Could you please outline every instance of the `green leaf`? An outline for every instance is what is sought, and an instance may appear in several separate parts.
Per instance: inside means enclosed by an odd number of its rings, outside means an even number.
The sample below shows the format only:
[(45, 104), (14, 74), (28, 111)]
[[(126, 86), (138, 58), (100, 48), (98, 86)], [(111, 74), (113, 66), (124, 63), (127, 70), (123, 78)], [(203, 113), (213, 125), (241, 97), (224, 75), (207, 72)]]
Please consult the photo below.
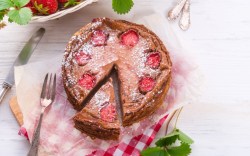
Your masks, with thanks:
[(164, 149), (159, 147), (150, 147), (152, 148), (147, 148), (147, 149), (142, 151), (141, 154), (143, 156), (170, 156), (168, 152)]
[(67, 7), (76, 5), (80, 3), (79, 1), (75, 0), (67, 0), (69, 1), (64, 4), (65, 9)]
[(155, 144), (160, 147), (162, 147), (170, 145), (174, 143), (179, 137), (179, 131), (178, 129), (174, 129), (173, 131), (164, 137), (158, 140)]
[(168, 151), (171, 156), (187, 156), (191, 153), (191, 149), (189, 144), (183, 143), (180, 144), (182, 145), (175, 147), (169, 148)]
[(32, 11), (29, 8), (25, 7), (23, 8), (22, 8), (18, 10), (12, 10), (8, 12), (8, 17), (9, 15), (10, 20), (14, 21), (16, 23), (21, 25), (28, 24), (28, 23), (31, 19), (32, 15)]
[(112, 4), (113, 10), (119, 14), (124, 14), (129, 12), (133, 6), (134, 5), (133, 0), (112, 0)]
[(8, 22), (11, 23), (13, 23), (13, 19), (12, 21), (9, 17), (8, 20)]
[(2, 21), (5, 14), (5, 12), (4, 11), (0, 11), (0, 21)]
[(191, 138), (184, 133), (178, 129), (177, 130), (179, 134), (179, 140), (184, 143), (191, 144), (194, 142)]
[(11, 0), (0, 0), (0, 10), (4, 10), (14, 6), (14, 5)]
[(158, 140), (155, 144), (156, 144), (156, 146), (160, 147), (164, 147), (172, 144), (175, 143), (178, 138), (178, 135), (175, 135), (171, 136), (167, 136)]
[(19, 8), (23, 7), (24, 6), (29, 3), (30, 0), (12, 0), (15, 6)]

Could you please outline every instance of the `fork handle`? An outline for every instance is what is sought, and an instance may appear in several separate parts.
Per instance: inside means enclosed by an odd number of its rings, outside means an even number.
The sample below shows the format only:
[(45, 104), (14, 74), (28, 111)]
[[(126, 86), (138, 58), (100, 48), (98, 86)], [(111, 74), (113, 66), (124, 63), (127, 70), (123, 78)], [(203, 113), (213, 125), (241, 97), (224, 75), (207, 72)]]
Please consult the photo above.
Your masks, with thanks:
[(27, 156), (37, 156), (38, 154), (38, 150), (40, 137), (40, 133), (41, 125), (43, 117), (43, 113), (41, 113), (40, 116), (39, 122), (35, 132), (33, 135), (33, 138), (30, 150)]

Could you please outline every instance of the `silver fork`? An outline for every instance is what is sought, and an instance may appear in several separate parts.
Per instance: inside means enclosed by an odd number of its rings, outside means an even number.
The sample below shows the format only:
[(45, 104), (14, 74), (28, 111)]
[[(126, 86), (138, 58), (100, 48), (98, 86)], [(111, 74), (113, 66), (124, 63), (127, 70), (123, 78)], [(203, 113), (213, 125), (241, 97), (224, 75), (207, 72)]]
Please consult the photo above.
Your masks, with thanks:
[(37, 156), (38, 154), (38, 149), (40, 137), (40, 130), (43, 117), (43, 114), (46, 108), (53, 103), (55, 98), (56, 82), (56, 73), (52, 79), (52, 74), (50, 74), (49, 82), (47, 83), (49, 74), (46, 74), (44, 81), (40, 98), (40, 103), (42, 107), (39, 121), (38, 125), (33, 135), (33, 138), (30, 150), (28, 154), (28, 156)]

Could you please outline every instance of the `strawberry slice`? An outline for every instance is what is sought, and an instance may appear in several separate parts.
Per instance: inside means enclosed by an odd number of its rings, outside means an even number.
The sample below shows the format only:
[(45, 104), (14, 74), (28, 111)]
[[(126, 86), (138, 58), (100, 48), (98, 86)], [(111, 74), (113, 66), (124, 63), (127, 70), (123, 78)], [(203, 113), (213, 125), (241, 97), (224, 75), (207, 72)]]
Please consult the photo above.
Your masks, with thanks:
[(107, 105), (101, 109), (100, 112), (101, 119), (108, 122), (113, 122), (115, 120), (116, 116), (116, 110), (114, 106), (108, 102), (106, 102), (102, 105)]
[(97, 30), (95, 31), (94, 31), (91, 37), (91, 41), (94, 46), (100, 46), (105, 45), (108, 37), (108, 34), (106, 33), (102, 30)]
[(147, 65), (152, 68), (155, 69), (159, 67), (161, 59), (160, 54), (159, 52), (153, 52), (155, 53), (151, 53), (147, 56), (146, 65)]
[(81, 51), (79, 52), (75, 55), (75, 58), (79, 66), (83, 66), (87, 64), (88, 62), (89, 59), (90, 61), (91, 57), (90, 55), (85, 53), (86, 52)]
[(89, 73), (84, 73), (86, 74), (83, 74), (81, 78), (78, 80), (78, 84), (83, 87), (87, 89), (88, 90), (92, 89), (96, 83), (96, 78), (93, 74)]
[(123, 44), (130, 47), (134, 47), (138, 42), (139, 41), (139, 37), (138, 33), (134, 30), (130, 29), (132, 30), (129, 30), (124, 33), (120, 36), (121, 42)]
[(155, 84), (156, 84), (155, 79), (154, 79), (151, 77), (147, 76), (142, 78), (139, 80), (139, 89), (141, 93), (145, 93), (150, 91), (154, 88)]

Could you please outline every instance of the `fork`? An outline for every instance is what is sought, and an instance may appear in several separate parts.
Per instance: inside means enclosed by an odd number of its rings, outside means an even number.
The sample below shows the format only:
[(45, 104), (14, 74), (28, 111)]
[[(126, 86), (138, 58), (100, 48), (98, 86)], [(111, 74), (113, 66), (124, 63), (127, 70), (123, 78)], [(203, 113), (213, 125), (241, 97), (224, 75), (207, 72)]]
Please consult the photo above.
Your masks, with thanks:
[(43, 117), (44, 112), (47, 107), (53, 103), (55, 98), (56, 82), (56, 74), (54, 74), (53, 79), (52, 81), (52, 74), (50, 74), (49, 82), (47, 83), (49, 74), (47, 73), (45, 77), (44, 81), (40, 98), (40, 104), (42, 107), (40, 116), (38, 125), (33, 135), (33, 138), (30, 150), (27, 155), (30, 156), (37, 156), (38, 154), (38, 149), (40, 137), (40, 133), (41, 125)]

